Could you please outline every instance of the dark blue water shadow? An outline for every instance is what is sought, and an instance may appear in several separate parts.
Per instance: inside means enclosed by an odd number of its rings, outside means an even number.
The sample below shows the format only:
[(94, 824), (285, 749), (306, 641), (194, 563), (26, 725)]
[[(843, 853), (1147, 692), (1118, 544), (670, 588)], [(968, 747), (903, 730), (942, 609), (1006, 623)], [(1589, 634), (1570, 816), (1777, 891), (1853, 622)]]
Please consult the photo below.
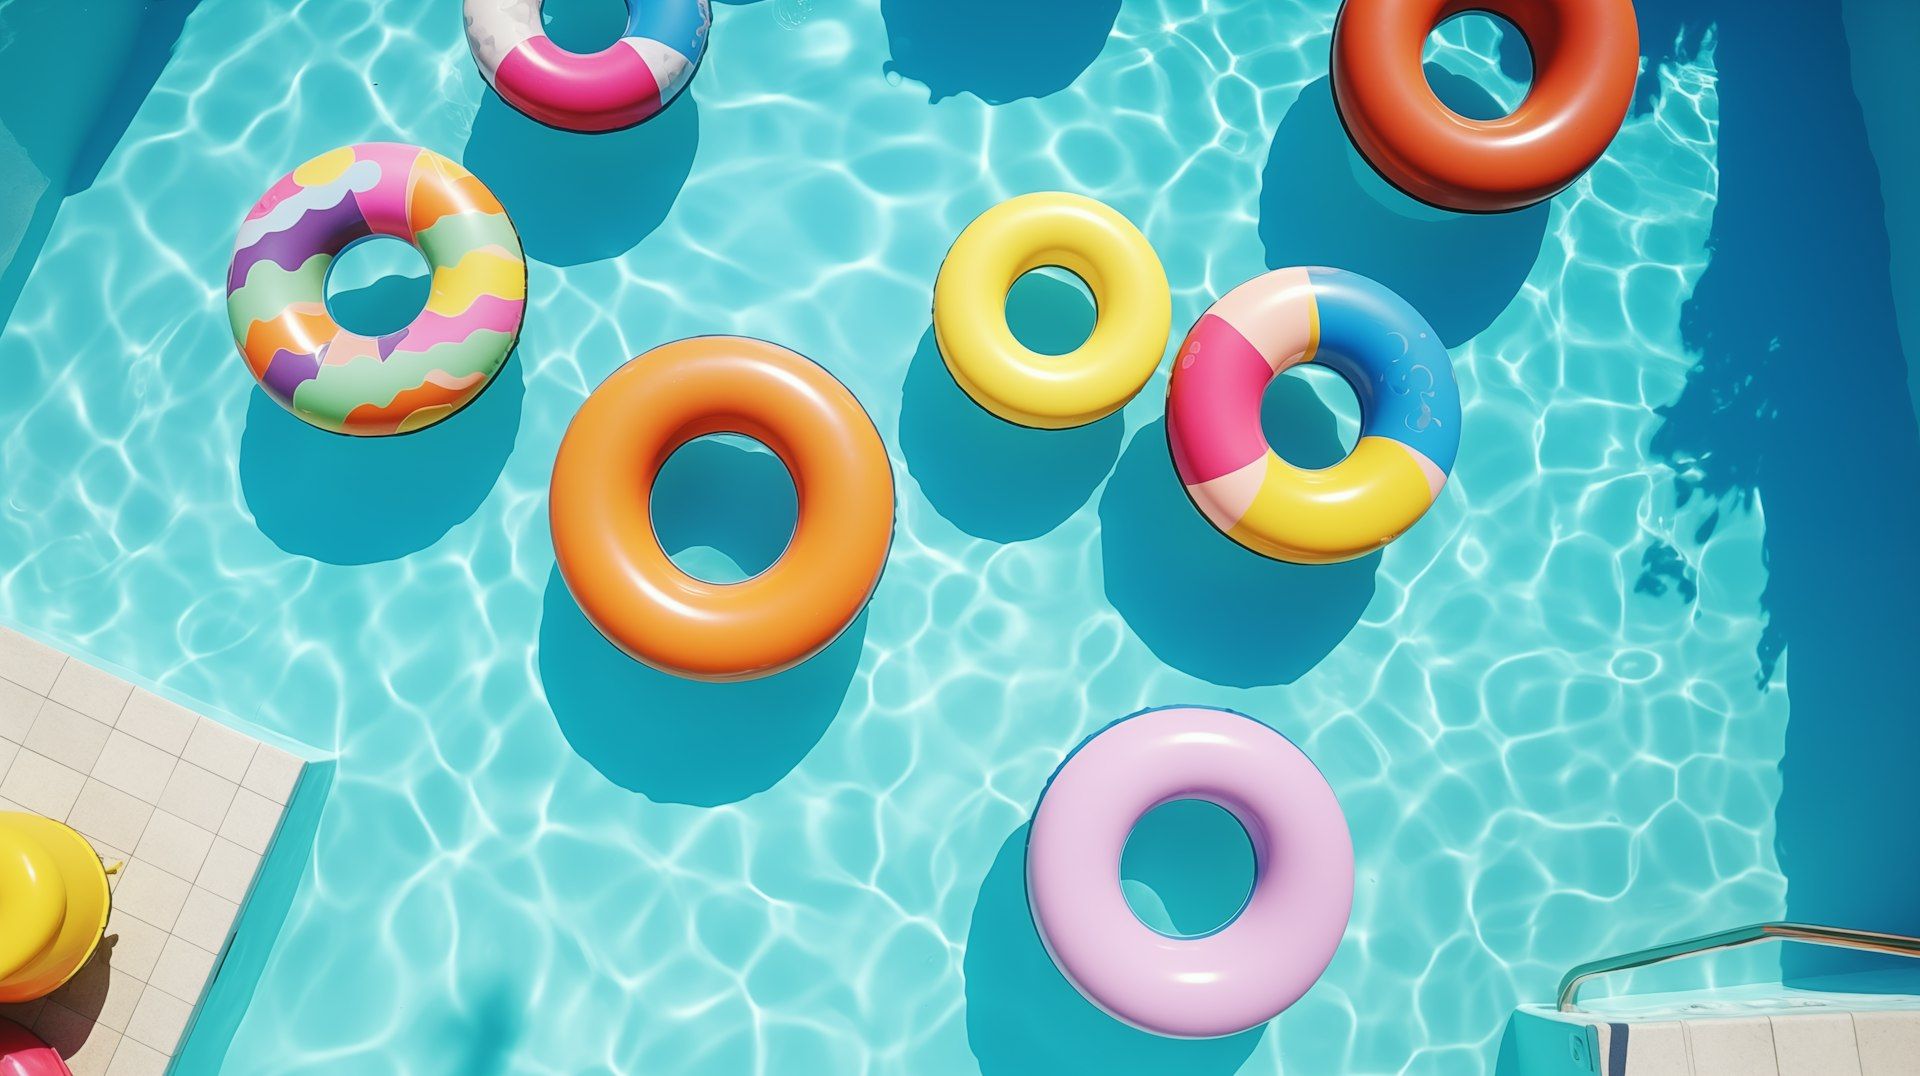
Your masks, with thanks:
[(1025, 853), (1029, 827), (1022, 825), (1002, 845), (982, 884), (968, 931), (963, 967), (968, 1042), (984, 1076), (1079, 1074), (1114, 1076), (1178, 1073), (1199, 1076), (1237, 1072), (1258, 1045), (1266, 1025), (1233, 1036), (1204, 1040), (1171, 1039), (1141, 1031), (1105, 1014), (1083, 998), (1053, 965), (1032, 923), (1025, 892)]
[[(744, 438), (702, 437), (678, 448), (656, 476), (650, 501), (657, 539), (683, 569), (716, 582), (734, 582), (761, 573), (778, 559), (791, 540), (797, 515), (797, 493), (784, 464), (770, 449)], [(696, 549), (703, 553), (698, 563), (683, 560), (683, 555)], [(709, 564), (726, 573), (724, 578), (703, 571)]]
[(379, 257), (383, 266), (403, 261), (412, 264), (389, 270), (362, 287), (334, 292), (326, 298), (328, 311), (338, 325), (360, 335), (375, 336), (398, 331), (420, 314), (430, 298), (431, 276), (424, 260), (395, 238), (371, 237), (352, 244), (337, 257), (329, 271), (329, 284), (337, 286), (343, 269), (356, 254), (367, 252), (370, 246), (388, 244), (400, 248), (397, 254), (371, 254), (368, 258)]
[(801, 761), (823, 735), (847, 693), (858, 664), (868, 619), (864, 613), (826, 650), (791, 670), (758, 680), (721, 684), (691, 681), (660, 672), (624, 655), (595, 630), (576, 605), (557, 570), (551, 572), (545, 593), (539, 643), (539, 667), (545, 693), (560, 729), (576, 753), (613, 783), (657, 801), (712, 806), (735, 802), (772, 787)]
[[(1124, 434), (1123, 418), (1117, 414), (1079, 428), (1042, 431), (1007, 422), (981, 408), (956, 384), (944, 363), (930, 327), (907, 366), (897, 436), (910, 474), (938, 513), (965, 533), (999, 542), (1019, 541), (1046, 534), (1077, 511), (1114, 466)], [(1095, 314), (1091, 301), (1070, 283), (1031, 272), (1018, 280), (1007, 298), (1007, 318), (1025, 344), (1045, 353), (1061, 353), (1078, 345), (1091, 329)]]
[[(286, 552), (336, 564), (361, 564), (392, 560), (430, 546), (477, 510), (497, 481), (517, 437), (524, 388), (517, 350), (478, 397), (456, 414), (422, 430), (394, 436), (358, 437), (322, 431), (293, 416), (256, 387), (250, 395), (238, 466), (242, 493), (260, 531)], [(403, 323), (419, 305), (416, 279), (396, 274), (333, 298), (329, 304), (375, 322), (391, 322), (394, 304), (408, 304)]]
[(1096, 59), (1112, 30), (1121, 0), (974, 0), (965, 4), (946, 0), (882, 0), (881, 13), (886, 25), (891, 56), (884, 69), (927, 86), (933, 101), (967, 92), (995, 106), (1023, 98), (1043, 97), (1066, 88)]
[[(1244, 687), (1292, 682), (1312, 668), (1346, 636), (1370, 602), (1381, 554), (1332, 565), (1297, 565), (1269, 559), (1245, 549), (1213, 528), (1188, 499), (1170, 461), (1162, 419), (1136, 432), (1122, 456), (1099, 504), (1105, 590), (1110, 601), (1154, 655), (1174, 668), (1223, 686)], [(1283, 376), (1268, 393), (1265, 408), (1267, 436), (1281, 456), (1302, 466), (1322, 467), (1344, 456), (1332, 416), (1302, 379)]]
[(598, 52), (615, 44), (624, 34), (629, 21), (629, 14), (625, 0), (544, 0), (539, 11), (545, 33), (560, 49), (583, 54)]
[(1169, 935), (1191, 937), (1211, 933), (1230, 923), (1245, 905), (1256, 879), (1256, 855), (1251, 839), (1239, 821), (1227, 809), (1202, 799), (1180, 799), (1162, 804), (1147, 812), (1136, 824), (1124, 846), (1119, 876), (1134, 915), (1156, 930)]
[[(1457, 214), (1426, 206), (1394, 189), (1371, 170), (1354, 149), (1336, 112), (1329, 79), (1323, 77), (1307, 86), (1278, 126), (1263, 173), (1258, 225), (1268, 267), (1323, 265), (1352, 270), (1388, 286), (1422, 313), (1448, 347), (1458, 346), (1485, 329), (1519, 293), (1538, 256), (1550, 207), (1545, 203), (1506, 214)], [(1437, 93), (1465, 111), (1499, 110), (1492, 97), (1471, 80), (1429, 63), (1426, 74)]]
[[(1530, 88), (1536, 72), (1531, 49), (1524, 36), (1505, 18), (1485, 12), (1468, 12), (1459, 17), (1471, 17), (1475, 15), (1490, 19), (1499, 25), (1501, 31), (1496, 59), (1499, 70), (1507, 78)], [(1444, 103), (1465, 115), (1463, 104), (1448, 96), (1437, 86), (1436, 92)], [(1507, 114), (1504, 110), (1497, 115)]]
[(698, 142), (698, 109), (691, 93), (683, 93), (664, 110), (638, 126), (615, 132), (585, 134), (556, 130), (522, 115), (489, 90), (484, 96), (463, 154), (463, 164), (489, 187), (506, 208), (529, 257), (554, 265), (572, 265), (615, 257), (631, 249), (662, 224), (688, 179)]
[[(1503, 76), (1522, 85), (1522, 96), (1530, 86), (1533, 75), (1532, 55), (1525, 38), (1511, 22), (1503, 17), (1486, 11), (1466, 11), (1450, 17), (1435, 28), (1435, 33), (1443, 32), (1455, 22), (1487, 23), (1496, 35), (1496, 65)], [(1444, 67), (1430, 62), (1424, 65), (1430, 87), (1442, 104), (1461, 116), (1477, 120), (1493, 120), (1509, 114), (1512, 108), (1496, 100), (1472, 79), (1455, 75), (1434, 80), (1435, 73), (1449, 74)]]
[[(1639, 0), (1642, 40), (1657, 61), (1690, 55), (1716, 26), (1720, 190), (1708, 242), (1714, 256), (1682, 314), (1683, 339), (1699, 359), (1678, 399), (1664, 407), (1652, 450), (1673, 466), (1681, 503), (1703, 496), (1729, 511), (1764, 504), (1767, 626), (1756, 657), (1756, 685), (1763, 691), (1782, 652), (1789, 652), (1790, 711), (1776, 820), (1778, 860), (1787, 877), (1787, 913), (1794, 920), (1920, 934), (1920, 830), (1913, 827), (1912, 760), (1920, 756), (1920, 721), (1915, 720), (1914, 610), (1920, 609), (1920, 562), (1913, 553), (1920, 528), (1920, 436), (1907, 392), (1907, 364), (1896, 327), (1881, 190), (1852, 83), (1839, 5), (1789, 2)], [(1863, 959), (1801, 948), (1788, 951), (1785, 968), (1795, 977), (1859, 968)], [(1658, 73), (1650, 62), (1642, 101), (1650, 100)]]
[(536, 1006), (524, 977), (509, 977), (500, 971), (478, 976), (464, 969), (456, 1001), (427, 1019), (449, 1048), (446, 1060), (448, 1071), (474, 1076), (498, 1076), (516, 1071), (528, 1047), (528, 1015)]

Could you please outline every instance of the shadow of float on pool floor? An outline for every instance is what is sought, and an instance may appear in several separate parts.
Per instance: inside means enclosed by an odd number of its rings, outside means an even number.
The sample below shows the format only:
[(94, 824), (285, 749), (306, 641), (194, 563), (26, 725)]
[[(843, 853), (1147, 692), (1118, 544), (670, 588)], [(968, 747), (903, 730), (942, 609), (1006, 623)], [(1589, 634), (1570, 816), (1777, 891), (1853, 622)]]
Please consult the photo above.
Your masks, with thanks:
[(775, 563), (790, 543), (797, 517), (797, 493), (784, 463), (770, 448), (740, 435), (708, 435), (689, 442), (674, 451), (655, 477), (651, 498), (654, 530), (660, 543), (683, 569), (713, 582), (732, 583), (757, 575)]
[(1236, 1072), (1257, 1047), (1266, 1026), (1221, 1039), (1179, 1041), (1139, 1031), (1107, 1015), (1087, 1001), (1057, 972), (1032, 923), (1025, 892), (1025, 852), (1029, 826), (1023, 825), (1003, 843), (981, 887), (967, 934), (964, 967), (968, 1041), (984, 1076), (1023, 1076), (1027, 1074), (1208, 1074)]
[[(1046, 535), (1080, 509), (1113, 467), (1125, 430), (1118, 413), (1086, 426), (1064, 430), (1037, 430), (1007, 422), (981, 408), (955, 383), (940, 354), (932, 328), (927, 330), (909, 364), (903, 387), (897, 439), (911, 476), (938, 513), (962, 531), (1003, 544)], [(1007, 300), (1008, 322), (1027, 345), (1062, 352), (1076, 347), (1092, 329), (1094, 314), (1091, 301), (1071, 284), (1036, 273), (1017, 280)]]
[(812, 659), (788, 671), (759, 680), (725, 684), (697, 682), (660, 672), (626, 656), (600, 635), (580, 611), (556, 568), (546, 586), (539, 642), (539, 675), (558, 726), (575, 752), (613, 783), (657, 801), (709, 807), (735, 802), (771, 787), (789, 773), (823, 736), (847, 694), (862, 650), (868, 616), (864, 612), (833, 644)]
[[(1179, 670), (1223, 686), (1245, 687), (1293, 682), (1323, 659), (1350, 631), (1372, 599), (1380, 553), (1333, 565), (1298, 565), (1271, 560), (1245, 549), (1215, 530), (1190, 502), (1173, 468), (1162, 418), (1137, 431), (1120, 458), (1099, 505), (1105, 587), (1108, 599), (1156, 657)], [(1268, 437), (1282, 457), (1304, 466), (1325, 466), (1344, 456), (1331, 415), (1303, 379), (1284, 376), (1269, 390), (1265, 412)]]
[(1066, 88), (1094, 62), (1110, 36), (1120, 8), (1120, 0), (979, 0), (961, 5), (948, 0), (881, 0), (881, 15), (886, 25), (890, 55), (884, 69), (928, 86), (932, 101), (969, 92), (990, 104), (1003, 104), (1023, 98), (1043, 97)]
[[(1263, 173), (1258, 226), (1268, 267), (1323, 265), (1358, 272), (1391, 288), (1424, 315), (1447, 346), (1459, 346), (1486, 328), (1518, 294), (1538, 257), (1550, 208), (1546, 203), (1507, 214), (1456, 214), (1428, 207), (1394, 189), (1370, 169), (1351, 144), (1334, 105), (1330, 80), (1324, 77), (1306, 86), (1278, 126)], [(1427, 74), (1436, 91), (1459, 107), (1490, 107), (1494, 99), (1469, 79), (1428, 64)]]
[(480, 104), (461, 162), (484, 182), (505, 207), (529, 257), (552, 265), (573, 265), (620, 256), (635, 246), (662, 224), (688, 179), (698, 143), (699, 119), (692, 93), (683, 93), (663, 111), (638, 126), (617, 132), (582, 134), (550, 129), (518, 112), (489, 90)]
[[(238, 464), (241, 493), (261, 532), (285, 552), (335, 564), (364, 564), (392, 560), (425, 549), (473, 514), (495, 486), (516, 441), (525, 390), (517, 350), (475, 400), (456, 414), (427, 429), (397, 436), (355, 437), (316, 429), (285, 410), (257, 387), (250, 393)], [(339, 298), (351, 306), (365, 298), (350, 293)]]
[[(1680, 503), (1703, 496), (1725, 512), (1764, 506), (1765, 628), (1754, 656), (1756, 693), (1781, 676), (1790, 699), (1774, 825), (1788, 919), (1893, 932), (1920, 933), (1920, 830), (1899, 821), (1913, 814), (1912, 761), (1920, 751), (1920, 723), (1914, 722), (1913, 611), (1920, 603), (1913, 536), (1920, 524), (1920, 434), (1907, 383), (1916, 341), (1902, 339), (1888, 273), (1893, 251), (1916, 237), (1888, 235), (1881, 175), (1852, 74), (1871, 43), (1849, 39), (1841, 5), (1640, 0), (1636, 7), (1649, 60), (1640, 88), (1645, 102), (1661, 91), (1659, 65), (1710, 53), (1717, 75), (1719, 185), (1707, 247), (1713, 254), (1680, 314), (1682, 340), (1698, 360), (1678, 398), (1662, 405), (1649, 453), (1671, 467)], [(1907, 969), (1911, 961), (1789, 945), (1780, 956), (1788, 978), (1880, 967)], [(1647, 586), (1656, 594), (1671, 547), (1649, 549)], [(1847, 442), (1844, 456), (1815, 451), (1842, 430)], [(1846, 356), (1843, 376), (1815, 375), (1834, 356)], [(1775, 668), (1790, 653), (1790, 673)], [(1817, 273), (1780, 272), (1815, 265)]]

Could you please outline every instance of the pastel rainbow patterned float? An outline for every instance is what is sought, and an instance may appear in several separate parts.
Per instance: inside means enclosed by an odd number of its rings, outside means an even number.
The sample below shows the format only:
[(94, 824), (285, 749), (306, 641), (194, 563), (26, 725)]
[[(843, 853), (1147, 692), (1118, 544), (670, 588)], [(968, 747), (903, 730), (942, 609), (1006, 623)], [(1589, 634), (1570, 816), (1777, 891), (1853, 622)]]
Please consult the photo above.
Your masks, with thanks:
[(687, 84), (705, 51), (711, 18), (708, 0), (627, 0), (629, 19), (624, 35), (611, 46), (593, 54), (572, 53), (555, 44), (544, 32), (541, 16), (542, 0), (465, 0), (464, 11), (468, 43), (482, 77), (513, 107), (544, 124), (573, 131), (600, 132), (628, 127), (646, 120), (670, 103)]
[[(1383, 547), (1419, 520), (1439, 495), (1457, 454), (1461, 411), (1449, 355), (1425, 320), (1406, 301), (1375, 281), (1343, 270), (1316, 267), (1277, 269), (1238, 286), (1211, 306), (1182, 342), (1170, 381), (1166, 428), (1176, 471), (1195, 505), (1222, 533), (1264, 556), (1301, 563), (1325, 563), (1353, 559)], [(1358, 397), (1362, 414), (1361, 438), (1349, 457), (1323, 471), (1294, 467), (1272, 452), (1261, 429), (1261, 401), (1267, 384), (1292, 366), (1317, 361), (1340, 373)]]
[[(434, 424), (466, 405), (490, 382), (515, 345), (525, 311), (526, 269), (518, 237), (501, 204), (479, 180), (448, 158), (419, 147), (394, 143), (364, 143), (332, 150), (303, 164), (273, 185), (244, 219), (228, 274), (228, 309), (233, 335), (252, 374), (271, 397), (305, 421), (329, 431), (360, 435), (404, 433)], [(432, 272), (426, 308), (407, 327), (378, 337), (361, 336), (335, 324), (325, 305), (325, 279), (334, 257), (356, 240), (376, 235), (397, 237), (419, 248)]]

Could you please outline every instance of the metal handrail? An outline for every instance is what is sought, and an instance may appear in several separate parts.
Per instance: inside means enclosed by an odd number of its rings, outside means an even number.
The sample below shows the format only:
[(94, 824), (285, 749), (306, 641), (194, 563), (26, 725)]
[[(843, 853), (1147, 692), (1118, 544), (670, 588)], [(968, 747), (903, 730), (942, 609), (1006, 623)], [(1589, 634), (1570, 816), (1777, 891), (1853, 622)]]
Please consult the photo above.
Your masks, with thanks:
[(1585, 963), (1572, 968), (1561, 981), (1556, 1008), (1562, 1012), (1576, 1011), (1577, 992), (1586, 981), (1606, 974), (1649, 966), (1700, 954), (1741, 947), (1767, 940), (1796, 941), (1815, 945), (1920, 958), (1920, 938), (1891, 934), (1785, 922), (1764, 922)]

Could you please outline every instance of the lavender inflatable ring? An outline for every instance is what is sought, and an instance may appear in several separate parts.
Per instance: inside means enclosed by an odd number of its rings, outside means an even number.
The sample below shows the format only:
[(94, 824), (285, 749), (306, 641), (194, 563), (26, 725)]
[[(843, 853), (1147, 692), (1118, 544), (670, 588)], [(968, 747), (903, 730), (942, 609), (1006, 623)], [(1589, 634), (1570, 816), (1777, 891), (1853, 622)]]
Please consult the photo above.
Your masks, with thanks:
[[(1130, 1025), (1169, 1037), (1202, 1038), (1234, 1034), (1270, 1020), (1298, 1000), (1324, 972), (1343, 936), (1351, 907), (1355, 869), (1350, 832), (1332, 789), (1308, 757), (1283, 736), (1247, 716), (1217, 709), (1178, 707), (1146, 711), (1105, 728), (1067, 758), (1044, 791), (1030, 830), (1026, 862), (1029, 905), (1041, 939), (1061, 972), (1091, 1003)], [(1185, 939), (1160, 934), (1136, 918), (1120, 888), (1120, 860), (1127, 838), (1141, 817), (1158, 805), (1183, 798), (1210, 801), (1233, 813), (1254, 843), (1257, 881), (1238, 917), (1211, 934)]]

